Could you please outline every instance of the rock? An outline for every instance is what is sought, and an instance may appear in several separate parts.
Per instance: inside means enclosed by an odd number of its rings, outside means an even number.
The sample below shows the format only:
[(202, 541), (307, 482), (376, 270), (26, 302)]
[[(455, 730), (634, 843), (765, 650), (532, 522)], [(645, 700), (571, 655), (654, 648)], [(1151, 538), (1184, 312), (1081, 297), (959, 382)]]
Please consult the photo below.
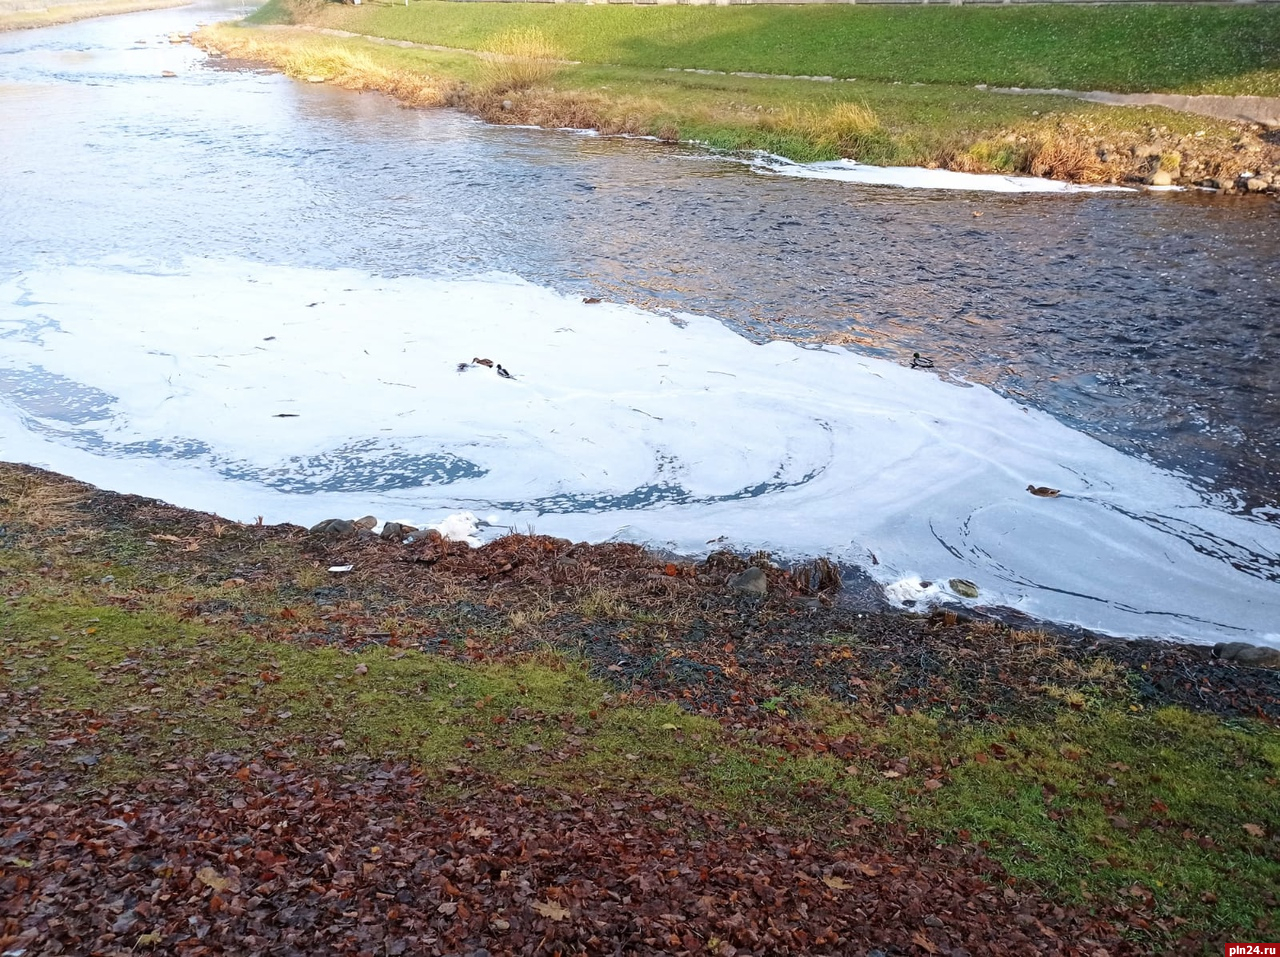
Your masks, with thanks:
[(367, 515), (354, 521), (354, 525), (358, 530), (365, 531), (370, 530), (378, 524), (378, 520), (373, 515)]
[(1251, 177), (1243, 184), (1243, 188), (1250, 192), (1265, 192), (1271, 183), (1263, 177)]
[(1160, 187), (1172, 185), (1173, 179), (1172, 175), (1169, 170), (1159, 169), (1147, 176), (1146, 181), (1148, 185)]
[(1280, 668), (1280, 650), (1242, 642), (1216, 643), (1213, 649), (1214, 657), (1239, 664), (1253, 667)]
[(354, 521), (333, 518), (322, 521), (309, 529), (309, 533), (333, 537), (341, 537), (354, 534), (356, 527)]
[(384, 540), (401, 542), (410, 534), (418, 531), (417, 527), (393, 521), (385, 522), (379, 536)]
[(409, 533), (406, 539), (406, 544), (413, 544), (424, 541), (435, 544), (443, 541), (443, 537), (437, 529), (416, 529)]
[(960, 578), (954, 578), (949, 580), (948, 585), (953, 592), (958, 595), (965, 598), (976, 599), (979, 595), (979, 589), (974, 583), (968, 580)]
[(751, 567), (740, 573), (729, 577), (728, 584), (731, 590), (737, 593), (760, 597), (766, 596), (768, 589), (767, 579), (763, 570), (756, 567)]
[(508, 99), (504, 99), (502, 102), (502, 109), (505, 111), (510, 111), (513, 107), (512, 101)]

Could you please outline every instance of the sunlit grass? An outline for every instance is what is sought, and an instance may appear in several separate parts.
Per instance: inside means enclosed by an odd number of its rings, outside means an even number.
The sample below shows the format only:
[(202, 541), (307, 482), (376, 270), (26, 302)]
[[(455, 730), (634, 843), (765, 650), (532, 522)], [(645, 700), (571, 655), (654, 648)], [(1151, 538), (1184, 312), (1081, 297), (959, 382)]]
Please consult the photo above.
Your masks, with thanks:
[[(836, 5), (700, 7), (512, 3), (473, 5), (428, 1), (405, 6), (391, 3), (328, 4), (320, 16), (325, 24), (364, 33), (472, 49), (488, 49), (494, 37), (511, 30), (535, 28), (568, 57), (581, 62), (651, 68), (688, 68), (844, 77), (891, 82), (1117, 90), (1280, 94), (1280, 11), (1272, 5), (1120, 5), (1096, 7), (1044, 5), (992, 7)], [(287, 6), (277, 0), (253, 15), (259, 23), (289, 19)]]
[(70, 3), (35, 9), (6, 11), (0, 6), (0, 31), (45, 27), (93, 17), (121, 14), (184, 5), (189, 0), (85, 0), (85, 2)]

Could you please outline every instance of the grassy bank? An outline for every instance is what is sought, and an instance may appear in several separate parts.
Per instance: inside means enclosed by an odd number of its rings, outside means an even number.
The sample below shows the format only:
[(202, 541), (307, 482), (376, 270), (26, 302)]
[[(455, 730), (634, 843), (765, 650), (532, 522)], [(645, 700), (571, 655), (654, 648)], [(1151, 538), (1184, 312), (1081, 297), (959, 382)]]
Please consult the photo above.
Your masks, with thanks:
[[(394, 93), (416, 104), (457, 106), (495, 123), (587, 128), (701, 143), (728, 150), (761, 149), (804, 162), (848, 157), (869, 163), (1017, 173), (1088, 182), (1138, 179), (1164, 168), (1176, 183), (1216, 179), (1229, 185), (1242, 170), (1266, 173), (1280, 164), (1280, 144), (1240, 125), (1152, 108), (1117, 109), (1054, 96), (1006, 96), (974, 88), (973, 82), (1131, 88), (1121, 75), (1142, 73), (1151, 88), (1268, 91), (1277, 83), (1280, 11), (1264, 8), (891, 9), (866, 7), (762, 8), (652, 8), (529, 4), (299, 5), (273, 0), (251, 18), (262, 30), (226, 25), (204, 30), (199, 42), (229, 55), (270, 63), (299, 78)], [(695, 69), (858, 77), (828, 82), (685, 71)], [(398, 45), (317, 32), (339, 30), (391, 39)], [(1178, 56), (1165, 62), (1176, 36)]]
[(249, 17), (252, 23), (306, 22), (372, 35), (475, 50), (491, 49), (495, 39), (510, 31), (536, 29), (568, 59), (596, 65), (609, 64), (646, 69), (688, 68), (847, 78), (885, 82), (1111, 90), (1280, 95), (1280, 11), (1273, 6), (1127, 5), (1092, 7), (906, 7), (854, 5), (693, 7), (495, 3), (471, 5), (443, 2), (341, 4), (313, 2), (288, 6), (276, 0)]
[[(771, 584), (766, 599), (737, 597), (723, 582), (748, 560), (723, 553), (698, 564), (670, 563), (629, 545), (584, 546), (538, 536), (510, 536), (478, 550), (435, 540), (410, 547), (369, 537), (320, 538), (290, 526), (248, 526), (93, 489), (34, 469), (0, 464), (0, 944), (58, 940), (65, 947), (220, 947), (220, 933), (285, 941), (300, 911), (325, 930), (313, 939), (294, 927), (292, 944), (316, 954), (354, 949), (374, 923), (388, 952), (521, 951), (543, 938), (545, 952), (722, 953), (990, 950), (1013, 939), (1054, 952), (1210, 953), (1219, 939), (1274, 939), (1280, 879), (1280, 675), (1218, 664), (1196, 647), (1072, 641), (953, 616), (856, 615), (814, 600), (809, 578), (754, 557)], [(83, 856), (66, 877), (70, 833), (142, 852)], [(113, 912), (108, 903), (143, 874), (150, 906)], [(53, 913), (28, 902), (61, 898), (103, 906)]]
[(83, 2), (55, 3), (45, 7), (25, 9), (25, 4), (21, 5), (0, 0), (0, 32), (11, 30), (51, 26), (83, 19), (184, 5), (189, 0), (87, 0)]

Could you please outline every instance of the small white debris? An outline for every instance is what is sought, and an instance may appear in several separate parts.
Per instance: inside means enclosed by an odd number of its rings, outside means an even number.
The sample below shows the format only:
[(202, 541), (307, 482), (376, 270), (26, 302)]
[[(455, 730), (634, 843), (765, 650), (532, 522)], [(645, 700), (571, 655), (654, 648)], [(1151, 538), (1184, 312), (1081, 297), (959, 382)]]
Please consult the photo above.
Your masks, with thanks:
[(342, 565), (332, 566), (328, 568), (328, 571), (332, 573), (344, 573), (352, 571), (354, 569), (354, 565), (349, 564), (347, 565)]

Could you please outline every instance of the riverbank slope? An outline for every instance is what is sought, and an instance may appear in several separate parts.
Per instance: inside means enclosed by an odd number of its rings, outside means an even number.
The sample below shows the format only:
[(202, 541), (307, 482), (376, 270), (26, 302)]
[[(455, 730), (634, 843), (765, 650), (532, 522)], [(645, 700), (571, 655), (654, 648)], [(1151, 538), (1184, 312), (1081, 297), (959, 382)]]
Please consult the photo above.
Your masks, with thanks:
[[(246, 525), (92, 487), (26, 466), (0, 465), (0, 944), (7, 950), (58, 941), (66, 950), (285, 947), (318, 954), (374, 946), (391, 953), (491, 952), (776, 953), (1200, 953), (1233, 939), (1274, 939), (1280, 868), (1280, 673), (1218, 662), (1203, 647), (1067, 638), (949, 615), (856, 614), (828, 601), (835, 584), (820, 564), (785, 571), (760, 554), (675, 562), (627, 544), (588, 545), (514, 534), (477, 549), (429, 535), (408, 546), (342, 525), (323, 535), (292, 526)], [(767, 593), (746, 595), (728, 582), (750, 568)]]
[(242, 26), (222, 25), (202, 32), (200, 44), (231, 56), (269, 63), (300, 79), (389, 92), (412, 104), (457, 106), (496, 123), (582, 128), (700, 143), (731, 150), (762, 150), (802, 162), (846, 158), (872, 164), (938, 167), (968, 172), (1016, 173), (1082, 182), (1151, 182), (1267, 192), (1280, 171), (1280, 136), (1261, 125), (1212, 119), (1155, 107), (1113, 107), (1052, 94), (1007, 95), (995, 87), (1280, 96), (1280, 7), (975, 8), (793, 7), (631, 7), (529, 4), (317, 4), (272, 0)]
[(190, 0), (64, 0), (0, 0), (0, 32), (49, 26), (95, 17), (122, 14), (185, 5)]

